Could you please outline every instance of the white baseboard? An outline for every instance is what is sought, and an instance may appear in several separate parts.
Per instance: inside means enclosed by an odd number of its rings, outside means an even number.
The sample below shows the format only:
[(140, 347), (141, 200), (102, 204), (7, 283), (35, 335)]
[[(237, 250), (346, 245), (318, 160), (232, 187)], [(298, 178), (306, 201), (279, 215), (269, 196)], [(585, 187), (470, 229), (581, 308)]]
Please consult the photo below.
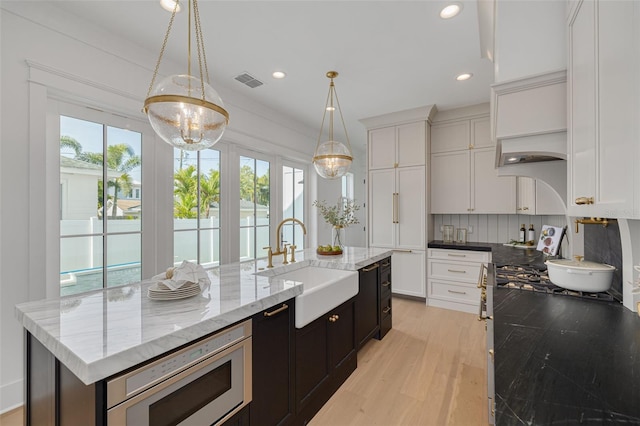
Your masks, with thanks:
[(24, 381), (23, 379), (0, 386), (0, 414), (10, 411), (24, 404)]

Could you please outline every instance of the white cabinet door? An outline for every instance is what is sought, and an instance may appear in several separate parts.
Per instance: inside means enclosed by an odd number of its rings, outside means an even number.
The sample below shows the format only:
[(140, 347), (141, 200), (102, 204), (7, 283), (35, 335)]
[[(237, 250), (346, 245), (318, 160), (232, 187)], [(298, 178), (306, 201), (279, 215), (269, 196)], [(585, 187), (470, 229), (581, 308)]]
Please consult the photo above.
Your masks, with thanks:
[(369, 174), (369, 244), (376, 247), (393, 248), (395, 239), (394, 209), (395, 179), (395, 169), (372, 170)]
[(414, 249), (423, 250), (426, 248), (425, 225), (425, 199), (426, 195), (425, 186), (425, 166), (396, 168), (396, 175), (397, 211), (397, 218), (396, 247), (404, 249)]
[(396, 155), (398, 167), (405, 167), (422, 165), (426, 165), (426, 122), (421, 122), (413, 123), (397, 126), (396, 132), (397, 144), (397, 150)]
[(418, 122), (372, 130), (369, 133), (369, 170), (388, 168), (417, 166), (426, 164), (426, 121)]
[(371, 170), (385, 168), (393, 168), (396, 161), (396, 145), (395, 141), (396, 135), (396, 131), (395, 127), (389, 127), (369, 131), (369, 169)]
[(478, 214), (512, 214), (516, 208), (516, 177), (510, 177), (498, 176), (495, 167), (495, 148), (483, 148), (470, 150), (472, 161), (473, 191), (471, 192), (472, 198), (471, 203), (472, 209), (471, 213)]
[(517, 193), (516, 214), (527, 214), (532, 215), (536, 214), (536, 179), (525, 177), (517, 177)]
[(404, 295), (419, 297), (426, 297), (425, 283), (426, 283), (426, 255), (425, 251), (416, 251), (414, 250), (409, 252), (395, 251), (392, 256), (392, 292)]
[(578, 7), (577, 13), (569, 27), (569, 99), (570, 119), (568, 145), (569, 168), (568, 179), (568, 206), (570, 215), (591, 216), (592, 205), (576, 205), (575, 200), (581, 197), (595, 197), (596, 177), (596, 124), (597, 120), (596, 111), (596, 71), (595, 67), (596, 51), (595, 28), (595, 1), (583, 1)]
[(434, 124), (431, 127), (431, 153), (435, 153), (464, 150), (468, 149), (471, 143), (470, 124), (470, 120), (464, 120), (450, 123)]
[(632, 171), (637, 160), (637, 144), (640, 144), (639, 135), (634, 129), (640, 119), (639, 110), (640, 100), (638, 65), (639, 56), (637, 35), (634, 34), (634, 26), (640, 26), (637, 13), (634, 18), (634, 8), (640, 8), (637, 1), (620, 2), (599, 1), (597, 13), (598, 31), (598, 64), (597, 68), (598, 82), (598, 133), (596, 140), (598, 165), (597, 169), (596, 212), (598, 217), (633, 217), (634, 185), (638, 183), (632, 177)]
[(478, 148), (495, 147), (495, 143), (491, 139), (490, 126), (490, 122), (489, 118), (484, 118), (480, 119), (475, 119), (470, 121), (471, 127), (471, 132), (472, 138), (471, 143), (472, 147), (478, 149)]
[(435, 154), (431, 154), (430, 175), (430, 200), (431, 204), (430, 209), (432, 214), (466, 214), (470, 213), (470, 184), (471, 180), (469, 158), (469, 150)]
[(526, 177), (517, 177), (517, 201), (516, 214), (541, 215), (566, 215), (566, 210), (563, 202), (560, 197), (549, 185), (542, 181)]

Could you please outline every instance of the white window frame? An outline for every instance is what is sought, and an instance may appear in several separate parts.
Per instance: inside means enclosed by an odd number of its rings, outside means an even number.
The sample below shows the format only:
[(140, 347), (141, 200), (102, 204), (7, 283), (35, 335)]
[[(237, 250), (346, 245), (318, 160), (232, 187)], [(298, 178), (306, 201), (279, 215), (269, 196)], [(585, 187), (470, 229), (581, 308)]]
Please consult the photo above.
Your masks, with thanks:
[[(304, 171), (303, 189), (304, 196), (303, 215), (302, 221), (307, 229), (307, 235), (303, 237), (302, 245), (297, 242), (297, 250), (302, 250), (308, 246), (310, 228), (309, 227), (308, 222), (310, 206), (310, 198), (308, 182), (310, 177), (309, 175), (310, 171), (308, 165), (303, 163), (284, 158), (279, 161), (278, 169), (279, 171), (278, 175), (280, 180), (279, 188), (283, 188), (282, 175), (284, 166)], [(282, 197), (283, 192), (281, 189), (278, 193), (278, 203), (279, 209), (278, 224), (284, 219), (283, 215), (284, 213), (282, 207), (283, 202)]]

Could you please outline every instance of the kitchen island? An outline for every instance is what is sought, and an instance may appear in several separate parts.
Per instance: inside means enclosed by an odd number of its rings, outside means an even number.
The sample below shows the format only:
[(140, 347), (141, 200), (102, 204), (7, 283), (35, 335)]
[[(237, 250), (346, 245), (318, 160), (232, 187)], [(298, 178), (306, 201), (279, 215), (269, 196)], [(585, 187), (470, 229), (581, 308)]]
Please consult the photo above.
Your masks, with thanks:
[[(16, 306), (16, 316), (26, 330), (28, 359), (30, 355), (29, 342), (39, 346), (56, 360), (54, 369), (67, 369), (77, 381), (89, 386), (239, 322), (270, 307), (294, 298), (303, 292), (303, 282), (278, 279), (276, 269), (292, 270), (309, 265), (330, 268), (356, 271), (362, 267), (390, 256), (391, 252), (387, 250), (347, 247), (342, 256), (318, 256), (312, 248), (296, 253), (298, 262), (268, 270), (264, 260), (226, 265), (207, 270), (211, 283), (200, 295), (180, 300), (162, 301), (148, 299), (146, 292), (152, 281), (148, 281), (60, 298), (24, 303)], [(40, 387), (39, 379), (27, 372), (27, 402), (39, 392), (33, 387)], [(95, 400), (104, 398), (97, 386)], [(50, 384), (42, 383), (42, 388), (56, 388)], [(38, 361), (27, 359), (27, 366)]]
[(640, 317), (617, 303), (493, 287), (494, 315), (496, 425), (550, 424), (640, 424)]

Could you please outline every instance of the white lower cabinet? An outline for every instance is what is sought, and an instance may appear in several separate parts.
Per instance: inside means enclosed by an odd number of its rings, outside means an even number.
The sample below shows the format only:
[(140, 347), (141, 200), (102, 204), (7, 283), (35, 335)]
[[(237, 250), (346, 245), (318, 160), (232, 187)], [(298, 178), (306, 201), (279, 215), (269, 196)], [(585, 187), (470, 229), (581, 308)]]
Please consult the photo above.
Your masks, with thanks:
[(491, 259), (491, 252), (442, 249), (428, 249), (427, 267), (428, 271), (427, 296), (427, 305), (473, 313), (478, 313), (480, 295), (480, 290), (477, 286), (482, 264), (487, 264)]
[(425, 261), (426, 255), (425, 251), (417, 250), (394, 250), (392, 257), (392, 293), (423, 298), (426, 296), (425, 291), (426, 274), (425, 267)]

